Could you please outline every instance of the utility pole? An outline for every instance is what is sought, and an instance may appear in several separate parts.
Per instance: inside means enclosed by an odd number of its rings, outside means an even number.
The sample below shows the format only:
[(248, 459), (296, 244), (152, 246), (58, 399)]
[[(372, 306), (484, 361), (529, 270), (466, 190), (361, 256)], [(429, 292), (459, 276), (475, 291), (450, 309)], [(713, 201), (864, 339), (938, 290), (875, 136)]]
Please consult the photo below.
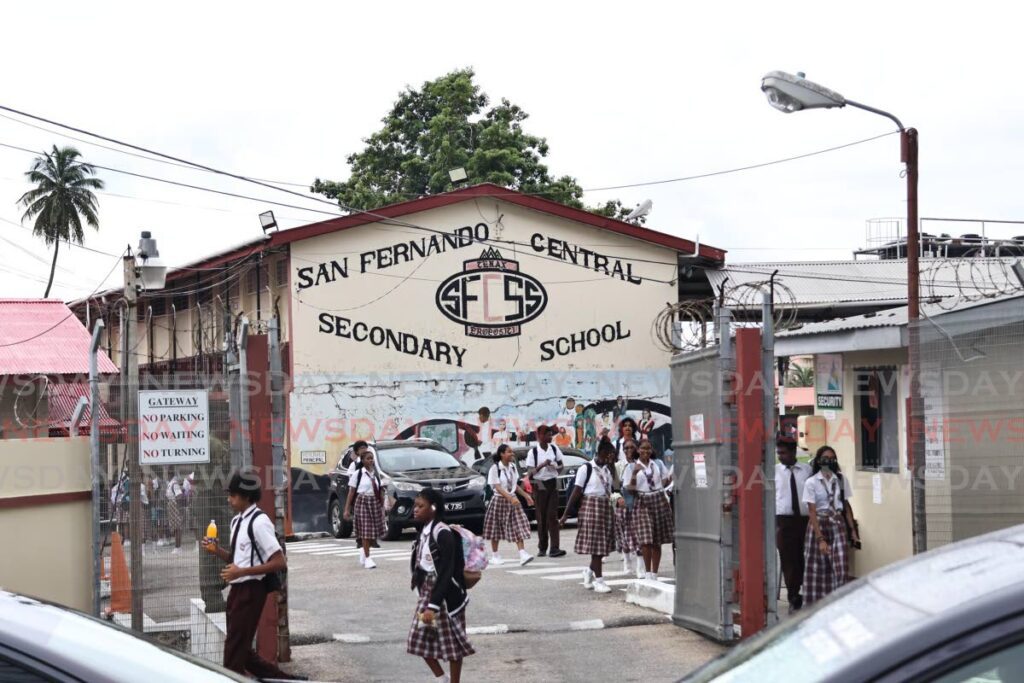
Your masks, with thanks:
[(127, 306), (124, 344), (125, 354), (122, 360), (122, 367), (126, 368), (122, 390), (126, 395), (123, 423), (127, 428), (126, 456), (128, 460), (130, 508), (129, 515), (131, 594), (131, 629), (140, 633), (144, 631), (143, 616), (143, 566), (142, 545), (144, 541), (141, 497), (140, 490), (142, 474), (139, 456), (138, 394), (139, 384), (138, 358), (134, 351), (136, 347), (138, 284), (135, 258), (130, 249), (123, 260), (124, 280), (124, 294)]
[(92, 616), (99, 616), (101, 608), (100, 582), (103, 566), (103, 542), (101, 537), (100, 506), (102, 501), (99, 426), (100, 404), (98, 370), (98, 357), (100, 337), (104, 329), (104, 321), (99, 317), (94, 324), (90, 347), (89, 370), (90, 400), (90, 458), (92, 485), (92, 513), (91, 526), (92, 530), (93, 576)]

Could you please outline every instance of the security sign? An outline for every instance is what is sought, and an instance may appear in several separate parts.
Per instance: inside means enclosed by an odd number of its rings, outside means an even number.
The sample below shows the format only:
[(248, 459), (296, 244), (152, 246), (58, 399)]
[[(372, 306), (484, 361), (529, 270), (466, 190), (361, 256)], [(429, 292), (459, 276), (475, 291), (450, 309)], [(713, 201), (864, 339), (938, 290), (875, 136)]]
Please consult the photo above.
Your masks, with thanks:
[(517, 261), (503, 258), (498, 250), (489, 247), (478, 259), (465, 261), (463, 271), (447, 278), (436, 291), (436, 305), (445, 316), (454, 322), (464, 325), (466, 335), (472, 337), (497, 338), (521, 335), (521, 325), (536, 319), (544, 310), (548, 301), (548, 294), (540, 282), (532, 276), (521, 272)]

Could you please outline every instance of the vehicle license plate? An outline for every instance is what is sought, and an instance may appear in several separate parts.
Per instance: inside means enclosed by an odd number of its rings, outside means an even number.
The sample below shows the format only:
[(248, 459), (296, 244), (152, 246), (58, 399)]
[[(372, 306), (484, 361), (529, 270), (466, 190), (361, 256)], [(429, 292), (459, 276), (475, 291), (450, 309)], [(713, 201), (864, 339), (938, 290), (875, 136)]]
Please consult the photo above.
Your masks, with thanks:
[(448, 511), (459, 511), (464, 510), (464, 502), (455, 502), (453, 503), (446, 503), (444, 508)]

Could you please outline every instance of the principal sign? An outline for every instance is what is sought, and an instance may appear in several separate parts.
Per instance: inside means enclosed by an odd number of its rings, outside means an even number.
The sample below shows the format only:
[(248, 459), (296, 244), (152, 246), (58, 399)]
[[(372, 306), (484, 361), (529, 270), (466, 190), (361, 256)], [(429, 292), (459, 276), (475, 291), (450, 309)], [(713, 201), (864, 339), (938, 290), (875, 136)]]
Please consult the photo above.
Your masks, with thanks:
[(208, 396), (206, 390), (175, 390), (171, 391), (139, 391), (139, 421), (140, 465), (174, 466), (181, 464), (210, 463), (210, 451)]
[(538, 279), (521, 271), (517, 261), (503, 258), (497, 249), (487, 248), (478, 259), (464, 261), (464, 270), (445, 279), (436, 291), (436, 305), (445, 316), (454, 322), (464, 325), (467, 337), (500, 338), (520, 335), (522, 325), (535, 319), (542, 313), (548, 302), (548, 294)]

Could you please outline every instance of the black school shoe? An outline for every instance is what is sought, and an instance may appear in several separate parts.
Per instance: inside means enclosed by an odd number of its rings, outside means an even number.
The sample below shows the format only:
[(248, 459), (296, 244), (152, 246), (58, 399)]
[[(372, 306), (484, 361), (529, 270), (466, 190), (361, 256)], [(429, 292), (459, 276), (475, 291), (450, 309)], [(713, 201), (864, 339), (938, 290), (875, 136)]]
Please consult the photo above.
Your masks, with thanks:
[(546, 557), (547, 555), (547, 551), (545, 550), (539, 550), (536, 556), (537, 557)]
[(550, 550), (549, 557), (555, 558), (565, 556), (567, 553), (567, 551), (560, 549)]

